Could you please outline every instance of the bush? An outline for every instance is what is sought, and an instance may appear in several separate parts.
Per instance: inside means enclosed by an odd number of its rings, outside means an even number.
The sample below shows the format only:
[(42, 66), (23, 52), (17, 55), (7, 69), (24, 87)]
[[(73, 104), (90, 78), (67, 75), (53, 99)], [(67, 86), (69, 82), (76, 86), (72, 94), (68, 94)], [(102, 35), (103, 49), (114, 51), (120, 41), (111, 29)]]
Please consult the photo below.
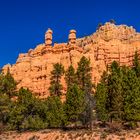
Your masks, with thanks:
[(138, 126), (136, 122), (130, 121), (132, 122), (129, 122), (126, 124), (125, 125), (127, 129), (136, 129)]
[(46, 111), (47, 107), (45, 105), (43, 101), (41, 101), (33, 96), (33, 94), (28, 90), (26, 90), (22, 88), (22, 89), (19, 90), (18, 98), (16, 102), (14, 102), (10, 111), (9, 116), (8, 123), (9, 129), (24, 130), (36, 130), (41, 129), (47, 127), (46, 118)]
[(29, 130), (27, 129), (32, 130), (37, 130), (45, 128), (47, 125), (44, 121), (43, 123), (43, 121), (37, 114), (36, 116), (32, 116), (34, 117), (30, 116), (22, 123), (21, 128), (21, 129), (25, 130)]

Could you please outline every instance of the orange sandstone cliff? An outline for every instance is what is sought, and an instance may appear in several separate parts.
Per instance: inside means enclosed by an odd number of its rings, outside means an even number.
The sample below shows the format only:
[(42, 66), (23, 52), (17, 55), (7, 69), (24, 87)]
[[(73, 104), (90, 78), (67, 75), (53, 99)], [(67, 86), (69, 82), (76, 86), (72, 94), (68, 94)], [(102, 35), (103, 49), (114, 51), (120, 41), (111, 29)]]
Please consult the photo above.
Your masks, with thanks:
[[(39, 45), (34, 49), (30, 49), (27, 53), (23, 54), (19, 54), (16, 64), (12, 65), (8, 64), (3, 67), (3, 71), (6, 72), (8, 68), (18, 84), (18, 88), (23, 87), (29, 88), (34, 93), (44, 98), (49, 95), (48, 89), (50, 82), (50, 73), (53, 68), (53, 64), (57, 63), (63, 63), (65, 70), (72, 64), (77, 69), (77, 63), (83, 55), (90, 59), (91, 63), (92, 71), (92, 79), (95, 83), (99, 82), (101, 76), (104, 70), (110, 65), (112, 61), (116, 60), (118, 62), (122, 65), (132, 66), (133, 58), (136, 50), (140, 55), (140, 33), (137, 33), (133, 27), (129, 27), (125, 25), (115, 25), (108, 22), (103, 26), (102, 26), (94, 33), (92, 35), (81, 38), (76, 39), (76, 30), (71, 30), (68, 37), (68, 43), (55, 44), (52, 47), (52, 39), (53, 31), (49, 28), (45, 34), (45, 43)], [(62, 77), (63, 91), (66, 91), (66, 89), (64, 77)]]

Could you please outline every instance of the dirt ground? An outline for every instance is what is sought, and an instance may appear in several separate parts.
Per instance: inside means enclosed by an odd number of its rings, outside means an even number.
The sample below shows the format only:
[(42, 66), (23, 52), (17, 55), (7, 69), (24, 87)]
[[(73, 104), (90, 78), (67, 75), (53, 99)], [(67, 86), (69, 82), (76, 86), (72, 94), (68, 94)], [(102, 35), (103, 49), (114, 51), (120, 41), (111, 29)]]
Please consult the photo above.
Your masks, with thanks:
[(4, 132), (0, 134), (0, 140), (140, 140), (140, 129), (135, 130), (131, 130), (127, 131), (123, 130), (120, 132), (109, 133), (104, 131), (99, 130), (97, 129), (92, 131), (84, 130), (67, 131), (57, 130), (53, 130), (45, 129), (47, 130), (43, 130), (34, 132), (24, 132), (20, 133), (13, 131)]

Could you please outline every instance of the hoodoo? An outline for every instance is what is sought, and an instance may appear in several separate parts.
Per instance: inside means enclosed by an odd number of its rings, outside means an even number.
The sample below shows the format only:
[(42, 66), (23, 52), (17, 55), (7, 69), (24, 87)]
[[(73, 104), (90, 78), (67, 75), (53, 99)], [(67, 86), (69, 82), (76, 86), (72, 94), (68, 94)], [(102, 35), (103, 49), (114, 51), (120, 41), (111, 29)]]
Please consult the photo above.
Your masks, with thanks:
[(47, 46), (51, 46), (52, 44), (52, 36), (53, 32), (50, 28), (46, 31), (45, 36), (45, 45)]
[(70, 30), (69, 37), (68, 36), (69, 42), (70, 45), (74, 45), (76, 42), (76, 31), (74, 30)]

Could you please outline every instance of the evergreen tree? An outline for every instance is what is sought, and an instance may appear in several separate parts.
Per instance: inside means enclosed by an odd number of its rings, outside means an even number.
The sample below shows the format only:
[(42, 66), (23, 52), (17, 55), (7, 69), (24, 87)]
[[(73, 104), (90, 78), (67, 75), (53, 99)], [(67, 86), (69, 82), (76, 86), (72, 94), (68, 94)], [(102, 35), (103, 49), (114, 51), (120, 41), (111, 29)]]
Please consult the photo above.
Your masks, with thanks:
[(90, 66), (90, 60), (89, 60), (85, 57), (83, 56), (80, 60), (79, 64), (78, 62), (77, 74), (76, 72), (77, 76), (77, 80), (78, 84), (81, 89), (82, 90), (86, 93), (91, 93), (92, 91), (93, 83), (92, 85), (91, 76), (91, 70), (92, 70)]
[(23, 130), (34, 129), (38, 129), (45, 128), (47, 125), (45, 119), (46, 121), (46, 106), (42, 103), (44, 102), (39, 101), (39, 99), (35, 98), (32, 93), (28, 90), (22, 88), (19, 90), (18, 97), (18, 98), (16, 102), (13, 102), (13, 104), (10, 110), (9, 114), (8, 118), (9, 117), (8, 121), (9, 127), (10, 129)]
[(97, 115), (98, 119), (102, 121), (103, 122), (104, 122), (108, 121), (109, 115), (108, 116), (109, 111), (107, 107), (107, 103), (108, 99), (107, 101), (108, 97), (107, 86), (105, 83), (102, 82), (98, 84), (97, 87), (95, 96), (96, 100), (96, 107)]
[(2, 72), (0, 75), (0, 93), (5, 94), (7, 94), (10, 98), (15, 95), (16, 85), (16, 83), (14, 79), (10, 73), (9, 70), (5, 76)]
[(137, 51), (135, 53), (133, 64), (133, 69), (135, 70), (137, 77), (140, 77), (140, 66), (139, 57)]
[(85, 103), (85, 109), (82, 114), (82, 118), (83, 124), (90, 125), (90, 129), (92, 129), (93, 113), (94, 106), (95, 102), (93, 96), (91, 94), (93, 93), (92, 89), (93, 87), (91, 74), (91, 70), (92, 70), (90, 66), (90, 60), (89, 60), (85, 57), (83, 56), (80, 60), (79, 64), (78, 62), (77, 75), (77, 82), (82, 91), (85, 93), (84, 99)]
[(76, 83), (76, 76), (75, 71), (72, 65), (71, 64), (65, 74), (65, 78), (67, 85), (68, 88), (72, 86), (72, 85)]
[(60, 96), (61, 95), (62, 85), (61, 83), (60, 85), (60, 82), (61, 78), (64, 73), (64, 66), (63, 68), (62, 64), (57, 63), (55, 64), (54, 64), (53, 68), (54, 66), (54, 68), (51, 73), (51, 77), (50, 81), (51, 79), (49, 90), (51, 94), (51, 95)]
[(108, 78), (108, 107), (111, 121), (114, 117), (114, 119), (120, 121), (122, 119), (123, 115), (123, 94), (122, 83), (122, 79), (123, 75), (119, 66), (117, 63), (117, 62), (114, 61), (111, 66), (111, 73)]
[(96, 88), (95, 98), (96, 100), (96, 108), (97, 118), (103, 122), (104, 124), (107, 120), (108, 122), (109, 116), (109, 111), (107, 107), (108, 97), (108, 79), (109, 75), (108, 73), (104, 71), (101, 77), (100, 84), (99, 82)]
[(50, 96), (52, 97), (48, 97), (48, 98), (45, 102), (45, 103), (47, 107), (47, 109), (46, 114), (47, 118), (46, 120), (48, 124), (48, 127), (61, 127), (65, 125), (65, 119), (66, 121), (65, 116), (65, 114), (63, 109), (63, 105), (59, 97), (57, 96)]
[(124, 103), (124, 104), (125, 120), (128, 121), (140, 121), (140, 91), (139, 78), (137, 78), (135, 71), (134, 71), (130, 69), (127, 74), (127, 78), (128, 78), (126, 82), (126, 84), (125, 82), (127, 88), (125, 88)]
[[(103, 76), (101, 80), (101, 83), (98, 84), (95, 97), (96, 97), (96, 102), (97, 114), (100, 120), (105, 121), (109, 119), (112, 120), (112, 119), (118, 121), (135, 122), (140, 121), (140, 109), (139, 111), (140, 105), (140, 84), (139, 86), (140, 79), (137, 75), (137, 69), (133, 68), (129, 68), (125, 66), (121, 67), (115, 62), (113, 62), (110, 69), (109, 76), (108, 74)], [(135, 64), (138, 66), (137, 60)]]
[(109, 118), (112, 122), (112, 118), (113, 119), (117, 121), (122, 121), (124, 114), (124, 94), (123, 83), (124, 77), (122, 69), (120, 67), (117, 62), (114, 61), (111, 66), (110, 72), (109, 73), (111, 74), (103, 73), (103, 75), (101, 81), (102, 82), (98, 84), (96, 91), (96, 102), (97, 112), (99, 119), (103, 121), (107, 121)]
[(0, 94), (0, 121), (2, 124), (6, 124), (7, 122), (8, 116), (10, 109), (10, 105), (11, 107), (12, 102), (8, 96), (9, 95), (4, 94)]
[(65, 108), (65, 112), (67, 116), (68, 121), (76, 124), (76, 123), (78, 120), (80, 115), (84, 110), (85, 106), (84, 105), (84, 92), (80, 89), (79, 88), (76, 84), (72, 85), (68, 90), (66, 96)]
[(88, 128), (89, 127), (92, 131), (92, 124), (93, 120), (97, 119), (96, 118), (95, 109), (95, 102), (94, 95), (87, 93), (86, 93), (84, 97), (84, 104), (85, 108), (84, 106), (84, 111), (82, 112), (80, 116), (80, 121), (81, 119), (82, 124)]
[(13, 78), (9, 72), (9, 70), (5, 76), (1, 71), (0, 74), (0, 122), (5, 125), (6, 125), (8, 117), (10, 110), (10, 109), (12, 102), (10, 98), (13, 96), (14, 96), (15, 91), (16, 87), (16, 83)]

